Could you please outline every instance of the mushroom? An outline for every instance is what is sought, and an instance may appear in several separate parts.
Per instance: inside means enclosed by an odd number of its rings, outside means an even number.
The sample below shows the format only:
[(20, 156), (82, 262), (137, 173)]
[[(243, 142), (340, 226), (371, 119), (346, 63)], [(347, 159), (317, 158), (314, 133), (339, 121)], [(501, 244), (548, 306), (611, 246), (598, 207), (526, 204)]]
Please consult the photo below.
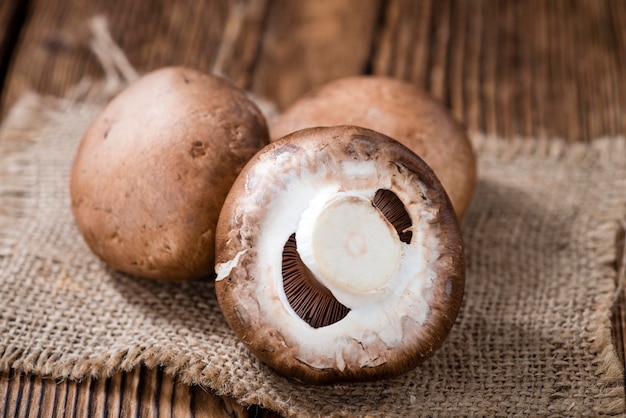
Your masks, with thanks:
[(231, 185), (247, 161), (270, 140), (265, 119), (245, 93), (224, 79), (184, 67), (167, 67), (147, 74), (129, 86), (101, 110), (83, 136), (72, 167), (70, 189), (72, 210), (77, 225), (90, 249), (114, 269), (134, 275), (165, 280), (181, 280), (201, 277), (213, 274), (215, 229), (221, 207)]
[(300, 129), (317, 126), (356, 125), (372, 129), (398, 140), (418, 155), (433, 169), (448, 193), (458, 216), (462, 218), (470, 202), (474, 190), (476, 178), (476, 165), (474, 152), (462, 125), (456, 122), (445, 107), (410, 83), (390, 78), (375, 76), (355, 76), (336, 80), (320, 87), (292, 104), (270, 125), (270, 136), (274, 140)]
[(440, 347), (453, 325), (461, 305), (464, 288), (464, 264), (462, 239), (456, 215), (444, 188), (428, 165), (408, 148), (380, 133), (356, 125), (302, 129), (268, 145), (246, 165), (232, 186), (219, 217), (216, 236), (216, 291), (219, 304), (227, 321), (244, 344), (259, 358), (281, 374), (301, 382), (319, 384), (378, 379), (394, 376), (412, 369)]

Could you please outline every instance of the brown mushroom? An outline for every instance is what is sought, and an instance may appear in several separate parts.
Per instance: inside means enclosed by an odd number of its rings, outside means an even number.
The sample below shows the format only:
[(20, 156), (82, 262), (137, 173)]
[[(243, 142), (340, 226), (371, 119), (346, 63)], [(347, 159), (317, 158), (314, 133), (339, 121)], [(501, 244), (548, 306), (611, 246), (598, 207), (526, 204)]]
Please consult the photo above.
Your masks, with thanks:
[(441, 104), (410, 83), (390, 78), (374, 76), (356, 76), (336, 80), (320, 87), (297, 101), (288, 108), (271, 124), (270, 133), (272, 141), (300, 129), (317, 126), (356, 125), (375, 130), (398, 140), (422, 158), (434, 171), (447, 191), (458, 216), (462, 218), (471, 200), (476, 180), (476, 165), (473, 151), (464, 129)]
[(85, 133), (76, 155), (71, 174), (71, 204), (76, 223), (90, 249), (113, 268), (130, 274), (152, 278), (170, 280), (196, 278), (213, 273), (215, 228), (222, 204), (234, 179), (247, 161), (269, 141), (266, 123), (260, 112), (244, 93), (226, 80), (187, 68), (169, 67), (149, 73), (131, 85), (110, 102), (97, 116)]
[(413, 368), (441, 345), (452, 327), (461, 305), (464, 287), (464, 264), (461, 233), (451, 202), (435, 174), (418, 156), (396, 141), (375, 131), (354, 125), (300, 130), (268, 145), (246, 165), (231, 188), (219, 218), (216, 239), (216, 290), (220, 307), (233, 330), (255, 355), (282, 374), (298, 381), (317, 384), (378, 379), (397, 375)]

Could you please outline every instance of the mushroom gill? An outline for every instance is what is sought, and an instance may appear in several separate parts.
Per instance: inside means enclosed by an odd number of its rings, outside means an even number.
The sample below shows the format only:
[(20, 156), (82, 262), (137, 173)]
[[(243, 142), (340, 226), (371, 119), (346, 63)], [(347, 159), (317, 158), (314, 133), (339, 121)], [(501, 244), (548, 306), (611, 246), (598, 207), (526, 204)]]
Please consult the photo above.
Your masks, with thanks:
[(412, 237), (412, 231), (408, 230), (412, 225), (411, 219), (404, 205), (395, 193), (390, 190), (384, 189), (378, 189), (372, 201), (373, 205), (377, 208), (394, 227), (398, 234), (400, 241), (410, 245)]
[(298, 253), (295, 233), (289, 237), (283, 249), (282, 266), (283, 285), (285, 294), (290, 305), (298, 316), (314, 328), (318, 328), (330, 325), (339, 321), (345, 317), (350, 310), (336, 299), (331, 292), (318, 282), (311, 271), (305, 266)]

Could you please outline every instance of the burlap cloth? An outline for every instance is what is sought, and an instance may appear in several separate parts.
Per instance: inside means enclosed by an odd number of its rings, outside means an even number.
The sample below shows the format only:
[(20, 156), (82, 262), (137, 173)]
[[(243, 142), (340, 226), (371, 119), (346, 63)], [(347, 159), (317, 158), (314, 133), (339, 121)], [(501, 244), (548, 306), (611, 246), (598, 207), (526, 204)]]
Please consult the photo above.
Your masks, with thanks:
[(87, 248), (74, 225), (69, 206), (68, 171), (79, 140), (100, 106), (31, 95), (25, 98), (9, 113), (0, 133), (0, 370), (14, 369), (54, 377), (104, 376), (145, 363), (148, 367), (162, 366), (185, 382), (205, 385), (223, 394), (233, 395), (242, 404), (260, 404), (289, 416), (510, 416), (598, 416), (624, 413), (623, 371), (611, 339), (610, 314), (620, 279), (616, 267), (615, 239), (626, 213), (626, 142), (623, 138), (601, 139), (590, 145), (565, 146), (561, 141), (503, 140), (474, 136), (480, 171), (477, 192), (463, 224), (468, 264), (465, 303), (454, 329), (441, 350), (417, 369), (397, 379), (373, 383), (324, 387), (301, 386), (281, 378), (251, 356), (230, 331), (218, 309), (212, 282), (162, 283), (130, 277), (109, 270)]

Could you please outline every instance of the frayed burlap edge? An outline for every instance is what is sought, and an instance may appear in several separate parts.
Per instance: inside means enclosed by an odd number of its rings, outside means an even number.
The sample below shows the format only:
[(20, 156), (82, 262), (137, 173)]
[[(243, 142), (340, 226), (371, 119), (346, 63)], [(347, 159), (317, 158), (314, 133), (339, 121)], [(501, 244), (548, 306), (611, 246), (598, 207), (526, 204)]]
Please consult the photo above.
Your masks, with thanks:
[[(92, 49), (102, 64), (106, 77), (101, 80), (83, 79), (64, 99), (27, 94), (13, 107), (0, 130), (0, 149), (11, 156), (0, 172), (0, 257), (9, 253), (17, 238), (10, 234), (19, 228), (5, 228), (19, 220), (27, 222), (21, 215), (29, 210), (35, 199), (28, 198), (27, 192), (1, 176), (15, 177), (28, 170), (38, 169), (23, 155), (38, 133), (59, 113), (68, 110), (93, 114), (108, 100), (136, 78), (137, 74), (108, 34), (105, 20), (96, 17), (89, 23), (94, 37), (90, 44)], [(232, 396), (245, 405), (259, 404), (288, 415), (290, 411), (288, 405), (268, 404), (256, 394), (234, 390), (218, 376), (208, 375), (202, 362), (164, 356), (157, 347), (137, 347), (102, 358), (77, 359), (70, 356), (51, 356), (47, 351), (29, 352), (22, 347), (8, 345), (0, 354), (0, 370), (14, 369), (19, 371), (57, 378), (69, 378), (77, 380), (108, 377), (120, 371), (129, 371), (141, 365), (151, 368), (162, 366), (167, 374), (174, 376), (183, 383), (209, 386), (219, 394)], [(593, 364), (599, 377), (598, 384), (605, 388), (603, 395), (594, 405), (599, 415), (624, 414), (624, 378), (623, 367), (616, 352), (611, 331), (611, 314), (614, 303), (626, 280), (623, 273), (616, 271), (617, 258), (626, 256), (617, 252), (615, 241), (617, 231), (624, 230), (626, 210), (626, 195), (619, 202), (611, 202), (609, 213), (614, 214), (588, 236), (590, 250), (600, 267), (592, 278), (602, 293), (614, 297), (599, 298), (595, 303), (591, 346), (597, 354)], [(557, 138), (511, 138), (506, 140), (473, 132), (471, 138), (478, 156), (486, 155), (504, 162), (530, 156), (542, 157), (547, 163), (554, 161), (576, 164), (590, 161), (607, 170), (614, 164), (621, 167), (625, 166), (626, 142), (625, 137), (600, 138), (589, 144), (572, 144)], [(270, 120), (276, 113), (276, 109), (270, 102), (256, 98), (259, 105)]]
[[(595, 301), (591, 347), (597, 354), (593, 364), (599, 377), (598, 384), (604, 386), (604, 394), (595, 404), (598, 414), (621, 414), (624, 410), (623, 367), (616, 352), (611, 331), (611, 311), (625, 280), (624, 274), (616, 270), (617, 260), (626, 256), (617, 253), (616, 234), (625, 227), (626, 196), (615, 202), (606, 202), (610, 206), (605, 212), (613, 215), (588, 235), (589, 249), (600, 267), (590, 279), (597, 283), (599, 291), (606, 296)], [(141, 365), (151, 368), (162, 366), (167, 373), (188, 384), (206, 385), (220, 394), (232, 396), (245, 405), (259, 404), (265, 401), (254, 394), (236, 392), (218, 377), (206, 374), (203, 362), (164, 357), (159, 348), (139, 347), (103, 358), (76, 359), (71, 357), (50, 357), (46, 351), (28, 352), (25, 348), (8, 345), (0, 355), (0, 370), (12, 369), (57, 378), (83, 379), (108, 377), (117, 372), (131, 370)], [(23, 189), (6, 179), (38, 168), (24, 156), (37, 134), (60, 112), (68, 110), (94, 115), (100, 105), (80, 103), (74, 101), (30, 94), (22, 98), (13, 108), (0, 132), (0, 148), (5, 155), (10, 154), (7, 166), (0, 171), (0, 203), (0, 256), (8, 253), (17, 238), (10, 233), (20, 228), (5, 228), (19, 220), (27, 222), (20, 214), (27, 212), (34, 202)], [(513, 161), (518, 158), (538, 156), (548, 163), (552, 161), (575, 165), (591, 161), (607, 171), (613, 166), (623, 167), (625, 163), (626, 139), (622, 137), (600, 138), (589, 144), (572, 144), (560, 139), (533, 140), (526, 138), (501, 139), (473, 133), (472, 140), (479, 157), (486, 155), (499, 161)], [(286, 413), (284, 405), (262, 405)]]
[[(626, 231), (626, 195), (621, 200), (614, 202), (602, 202), (612, 205), (607, 211), (614, 214), (614, 218), (605, 220), (596, 230), (590, 231), (588, 239), (592, 253), (591, 257), (597, 260), (600, 267), (590, 279), (597, 283), (603, 294), (612, 295), (612, 297), (600, 298), (595, 303), (593, 311), (593, 323), (597, 326), (593, 329), (591, 346), (597, 354), (593, 364), (597, 369), (599, 384), (609, 388), (604, 398), (598, 400), (597, 409), (598, 414), (625, 414), (624, 366), (617, 353), (611, 327), (612, 313), (620, 293), (623, 289), (626, 279), (624, 269), (617, 270), (618, 261), (626, 262), (626, 249), (622, 248), (621, 254), (617, 246), (617, 233)], [(591, 162), (605, 169), (609, 169), (613, 166), (624, 167), (626, 152), (626, 138), (622, 136), (598, 138), (590, 143), (571, 143), (559, 138), (546, 138), (534, 139), (517, 137), (505, 140), (492, 136), (475, 133), (470, 136), (477, 155), (487, 154), (503, 163), (525, 157), (541, 157), (546, 163), (557, 162), (575, 165)]]

